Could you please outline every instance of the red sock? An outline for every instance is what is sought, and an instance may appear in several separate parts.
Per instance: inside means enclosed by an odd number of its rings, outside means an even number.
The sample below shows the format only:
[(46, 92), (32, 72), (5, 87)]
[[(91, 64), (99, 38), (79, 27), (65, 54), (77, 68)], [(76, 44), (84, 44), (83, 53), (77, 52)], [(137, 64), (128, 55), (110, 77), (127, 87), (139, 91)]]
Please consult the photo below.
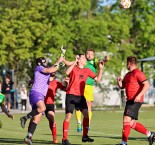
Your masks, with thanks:
[(147, 135), (149, 131), (141, 124), (137, 122), (135, 122), (132, 127), (132, 128), (141, 133)]
[(84, 118), (83, 121), (83, 137), (86, 137), (88, 134), (89, 122), (89, 118)]
[(124, 122), (123, 126), (122, 135), (122, 141), (127, 142), (130, 132), (130, 127), (131, 129), (130, 124), (130, 122)]
[(69, 126), (69, 122), (65, 121), (63, 123), (63, 140), (66, 140), (68, 137), (68, 132)]
[(53, 135), (53, 139), (57, 137), (56, 124), (56, 122), (51, 122), (53, 123), (49, 123), (52, 134)]

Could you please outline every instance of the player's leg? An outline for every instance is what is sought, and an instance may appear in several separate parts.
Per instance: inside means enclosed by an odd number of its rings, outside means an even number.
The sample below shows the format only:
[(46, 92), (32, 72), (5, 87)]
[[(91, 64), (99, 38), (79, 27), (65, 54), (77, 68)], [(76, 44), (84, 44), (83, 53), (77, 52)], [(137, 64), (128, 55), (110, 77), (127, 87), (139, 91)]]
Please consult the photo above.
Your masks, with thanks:
[[(153, 143), (154, 138), (155, 134), (155, 133), (150, 131), (143, 126), (145, 125), (140, 124), (142, 123), (136, 122), (135, 120), (131, 122), (131, 127), (135, 130), (147, 136), (148, 137), (149, 145), (152, 145)], [(133, 114), (133, 118), (137, 120), (138, 120), (138, 118), (139, 110), (142, 104), (139, 102), (135, 102), (131, 109), (133, 113), (131, 114)]]
[(42, 116), (42, 113), (39, 113), (39, 114), (35, 116), (32, 118), (31, 119), (29, 124), (27, 136), (24, 138), (24, 142), (28, 144), (28, 145), (32, 145), (32, 137), (36, 129), (38, 123), (39, 123)]
[(80, 110), (75, 110), (76, 117), (77, 121), (77, 132), (82, 132), (82, 125), (81, 120), (82, 114)]
[(91, 106), (92, 108), (92, 102), (87, 100), (86, 102), (88, 107), (88, 111), (89, 121), (90, 123), (92, 116), (92, 111)]
[(94, 100), (94, 90), (93, 86), (87, 85), (85, 85), (85, 88), (84, 95), (86, 99), (86, 101), (88, 108), (89, 121), (89, 125), (92, 117), (92, 103)]
[(46, 104), (46, 109), (45, 113), (47, 118), (49, 122), (49, 126), (52, 134), (53, 140), (53, 144), (57, 144), (58, 142), (57, 136), (56, 123), (54, 116), (55, 116), (54, 104)]
[(8, 101), (7, 108), (8, 112), (10, 112), (11, 104), (11, 94), (7, 94)]
[(88, 136), (89, 124), (88, 110), (87, 109), (83, 109), (82, 111), (83, 117), (84, 115), (83, 120), (83, 129), (82, 142), (94, 142), (94, 139), (93, 139)]
[(27, 114), (27, 115), (20, 118), (20, 121), (22, 128), (25, 128), (26, 121), (31, 118), (39, 114), (40, 113), (44, 112), (46, 108), (46, 107), (44, 103), (44, 96), (36, 92), (32, 92), (34, 91), (30, 92), (30, 103), (32, 107), (33, 108), (31, 112)]
[(132, 120), (132, 118), (128, 116), (124, 116), (123, 119), (123, 124), (122, 137), (122, 141), (120, 145), (127, 145), (128, 138), (130, 133), (131, 128), (130, 124)]
[(62, 145), (71, 145), (68, 140), (68, 136), (69, 126), (70, 120), (74, 110), (75, 106), (75, 101), (76, 103), (75, 96), (74, 95), (66, 94), (65, 107), (66, 105), (65, 110), (66, 115), (63, 123), (63, 132)]
[(92, 142), (95, 140), (93, 139), (88, 136), (89, 124), (88, 108), (87, 106), (85, 97), (81, 97), (81, 102), (80, 102), (78, 107), (79, 107), (83, 115), (83, 129), (82, 142)]

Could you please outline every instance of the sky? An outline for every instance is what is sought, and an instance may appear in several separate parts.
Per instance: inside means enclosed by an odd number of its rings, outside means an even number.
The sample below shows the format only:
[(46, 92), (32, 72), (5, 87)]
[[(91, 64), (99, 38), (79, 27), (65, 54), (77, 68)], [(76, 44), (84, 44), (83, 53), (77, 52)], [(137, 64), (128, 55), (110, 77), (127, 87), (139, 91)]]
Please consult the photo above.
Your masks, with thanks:
[(100, 0), (104, 2), (100, 3), (102, 6), (111, 4), (116, 2), (116, 0)]

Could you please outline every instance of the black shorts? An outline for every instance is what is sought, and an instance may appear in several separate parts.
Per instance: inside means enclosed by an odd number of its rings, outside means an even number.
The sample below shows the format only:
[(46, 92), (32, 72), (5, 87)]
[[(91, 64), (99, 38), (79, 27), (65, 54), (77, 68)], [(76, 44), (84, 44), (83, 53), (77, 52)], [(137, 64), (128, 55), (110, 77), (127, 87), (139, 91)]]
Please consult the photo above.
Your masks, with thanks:
[(45, 112), (46, 118), (49, 111), (53, 111), (55, 114), (55, 110), (54, 107), (55, 109), (54, 104), (46, 104), (46, 108)]
[(127, 101), (126, 104), (125, 108), (124, 115), (127, 116), (131, 117), (133, 119), (138, 120), (138, 116), (140, 107), (141, 107), (142, 103), (138, 102), (134, 102), (132, 99), (131, 101)]
[(88, 109), (86, 102), (86, 100), (84, 96), (78, 96), (71, 94), (66, 94), (65, 106), (66, 106), (65, 110), (66, 114), (68, 113), (72, 113), (73, 115), (74, 109), (82, 111), (84, 109)]

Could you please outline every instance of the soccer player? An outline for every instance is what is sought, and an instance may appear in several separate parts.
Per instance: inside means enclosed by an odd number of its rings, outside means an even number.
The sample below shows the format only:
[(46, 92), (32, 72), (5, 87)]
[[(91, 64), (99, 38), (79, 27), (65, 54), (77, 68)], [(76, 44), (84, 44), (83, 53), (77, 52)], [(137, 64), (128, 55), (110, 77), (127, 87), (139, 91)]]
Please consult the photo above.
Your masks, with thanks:
[(31, 119), (28, 129), (28, 133), (25, 139), (24, 140), (27, 144), (31, 145), (32, 143), (31, 139), (34, 132), (41, 118), (42, 114), (46, 109), (46, 107), (44, 101), (44, 97), (46, 96), (48, 89), (50, 74), (51, 73), (55, 72), (58, 70), (60, 62), (62, 62), (63, 58), (61, 56), (58, 60), (56, 64), (52, 67), (47, 67), (47, 63), (44, 57), (40, 57), (36, 59), (36, 65), (37, 65), (34, 71), (34, 81), (32, 87), (30, 91), (29, 97), (31, 106), (32, 106), (32, 111), (25, 116), (21, 117), (20, 120), (20, 121), (22, 128), (25, 128), (26, 121), (29, 119)]
[(119, 77), (117, 79), (118, 85), (121, 89), (125, 89), (127, 98), (127, 100), (124, 112), (123, 122), (122, 141), (120, 145), (127, 145), (127, 141), (130, 133), (130, 130), (131, 128), (147, 136), (148, 137), (149, 145), (152, 145), (153, 143), (154, 137), (154, 133), (145, 128), (141, 123), (135, 121), (139, 119), (138, 118), (139, 110), (142, 104), (144, 99), (144, 95), (150, 86), (150, 85), (146, 77), (143, 72), (140, 71), (137, 67), (137, 61), (136, 57), (132, 56), (128, 57), (127, 58), (127, 68), (129, 71), (125, 76), (123, 80)]
[[(4, 101), (5, 103), (5, 97), (1, 92), (0, 95), (0, 105), (2, 110), (9, 118), (13, 119), (14, 118), (13, 115), (12, 115), (8, 112), (6, 107), (5, 106)], [(2, 122), (0, 120), (0, 128), (2, 128)]]
[(86, 81), (88, 77), (94, 78), (95, 81), (99, 81), (101, 80), (104, 64), (105, 63), (100, 63), (99, 68), (98, 75), (97, 75), (88, 68), (85, 68), (86, 62), (85, 54), (79, 54), (78, 56), (77, 54), (76, 61), (67, 69), (66, 74), (70, 76), (69, 84), (66, 91), (66, 99), (65, 103), (66, 107), (65, 110), (66, 116), (63, 123), (63, 133), (62, 144), (65, 145), (71, 145), (68, 140), (68, 137), (69, 123), (74, 110), (74, 109), (79, 110), (81, 111), (84, 117), (83, 120), (83, 131), (82, 142), (92, 142), (95, 140), (91, 138), (88, 135), (89, 122), (88, 109), (84, 95), (84, 90)]
[[(87, 81), (86, 82), (84, 93), (84, 97), (85, 97), (88, 108), (89, 122), (89, 124), (92, 117), (92, 103), (94, 100), (94, 84), (95, 80), (92, 78), (88, 77)], [(97, 69), (98, 69), (99, 62), (95, 57), (95, 51), (92, 49), (87, 49), (86, 53), (86, 57), (87, 61), (85, 68), (89, 68), (91, 70), (95, 73), (97, 73)], [(77, 126), (77, 131), (80, 132), (82, 131), (81, 114), (81, 111), (80, 110), (76, 110)], [(110, 59), (109, 56), (106, 56), (104, 60), (102, 61), (106, 62)], [(90, 125), (89, 128), (90, 130)]]
[(65, 91), (66, 88), (62, 83), (55, 79), (55, 73), (51, 73), (50, 76), (50, 80), (47, 94), (45, 98), (45, 103), (46, 107), (45, 114), (49, 122), (49, 126), (51, 130), (53, 138), (53, 144), (57, 144), (58, 142), (57, 136), (56, 123), (54, 116), (55, 116), (55, 111), (54, 98), (57, 91), (57, 89), (61, 89), (61, 90)]

